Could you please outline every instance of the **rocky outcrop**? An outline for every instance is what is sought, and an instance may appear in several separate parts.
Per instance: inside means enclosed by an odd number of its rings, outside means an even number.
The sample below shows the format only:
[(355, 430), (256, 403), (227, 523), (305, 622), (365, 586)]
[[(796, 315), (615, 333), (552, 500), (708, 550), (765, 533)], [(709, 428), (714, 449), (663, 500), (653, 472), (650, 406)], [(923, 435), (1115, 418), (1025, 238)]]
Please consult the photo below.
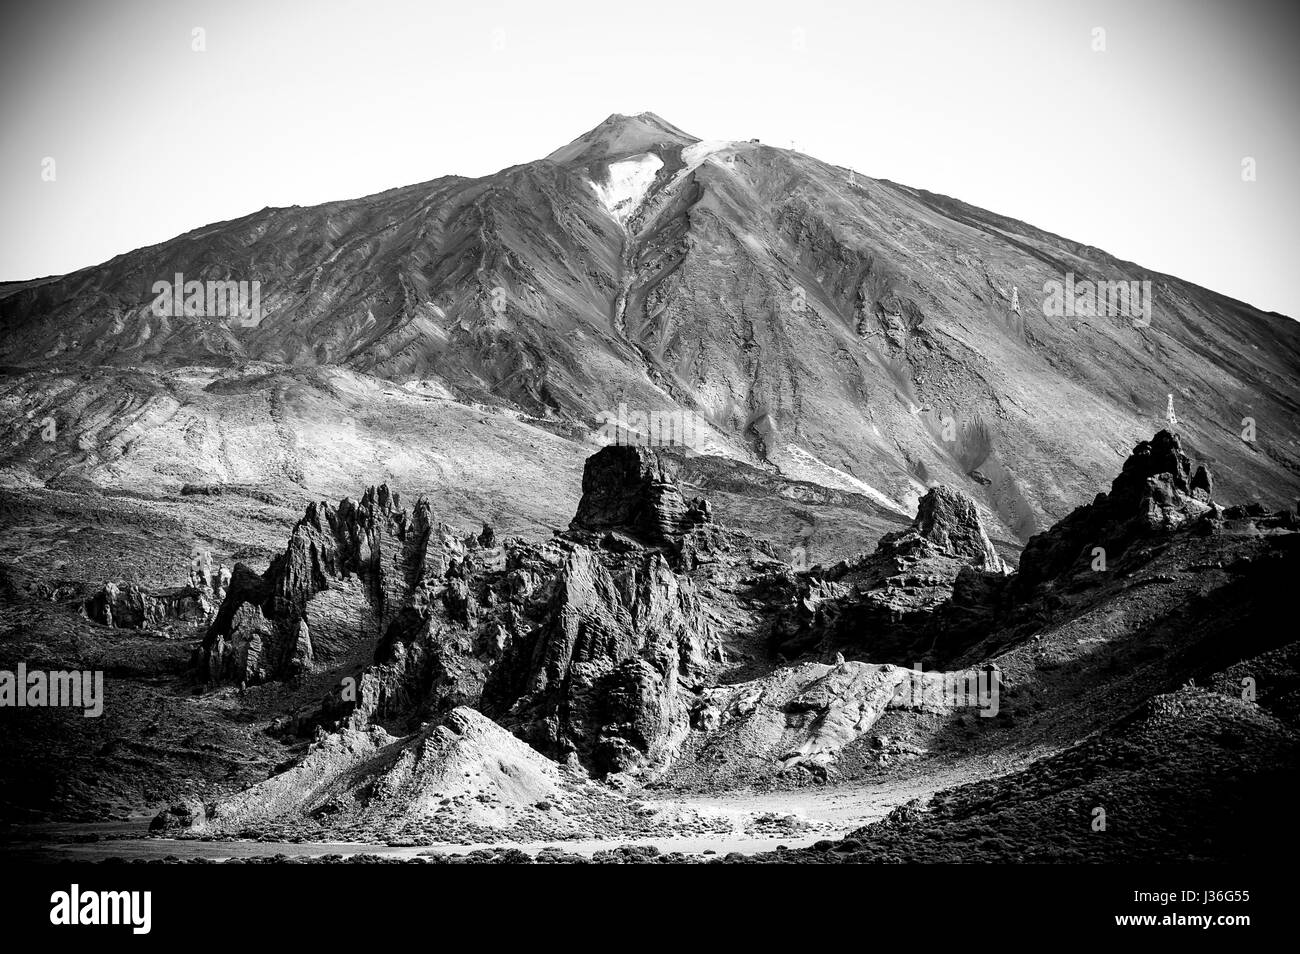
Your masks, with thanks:
[[(646, 447), (607, 447), (589, 459), (572, 528), (540, 544), (483, 531), (464, 535), (433, 523), (427, 500), (403, 511), (386, 487), (367, 492), (360, 504), (313, 505), (294, 531), (287, 551), (260, 577), (241, 565), (204, 650), (237, 674), (264, 678), (329, 665), (353, 674), (299, 727), (364, 733), (379, 726), (398, 739), (445, 718), (457, 707), (473, 707), (555, 760), (607, 777), (653, 777), (676, 759), (696, 726), (735, 721), (745, 695), (711, 689), (725, 661), (726, 632), (711, 587), (721, 573), (736, 576), (743, 562), (703, 501), (685, 502), (670, 461)], [(1010, 593), (1007, 568), (986, 534), (975, 504), (958, 491), (936, 486), (922, 499), (911, 526), (884, 536), (873, 553), (801, 574), (777, 573), (771, 560), (753, 577), (770, 581), (750, 591), (762, 611), (739, 622), (757, 630), (763, 612), (773, 621), (769, 649), (786, 655), (841, 652), (856, 659), (789, 697), (788, 752), (764, 755), (780, 763), (820, 765), (879, 716), (866, 676), (918, 663), (934, 670), (1004, 622)], [(1197, 509), (1208, 512), (1207, 473), (1194, 472), (1169, 435), (1139, 447), (1097, 512), (1127, 527), (1135, 520), (1150, 528), (1174, 526)], [(684, 558), (702, 553), (701, 541), (715, 547), (708, 563)], [(1069, 539), (1069, 524), (1052, 532)]]
[(358, 700), (348, 715), (349, 725), (406, 718), (435, 719), (452, 705), (474, 705), (555, 759), (581, 765), (603, 776), (668, 760), (688, 729), (690, 696), (722, 658), (720, 643), (692, 579), (678, 571), (683, 538), (707, 518), (707, 504), (685, 505), (666, 465), (653, 451), (643, 448), (607, 448), (589, 459), (574, 530), (539, 545), (512, 538), (499, 549), (478, 547), (454, 563), (454, 577), (424, 582), (430, 598), (393, 622), (379, 646), (375, 663), (361, 678)]
[(410, 513), (401, 507), (399, 497), (384, 486), (369, 488), (358, 503), (346, 497), (336, 508), (326, 503), (312, 503), (294, 529), (287, 548), (262, 575), (243, 564), (236, 564), (227, 595), (195, 659), (199, 670), (211, 681), (255, 682), (288, 676), (337, 663), (358, 652), (367, 657), (382, 635), (404, 609), (425, 599), (420, 585), (426, 576), (442, 576), (464, 546), (447, 527), (432, 523), (428, 501), (420, 500)]
[(207, 554), (195, 558), (190, 568), (188, 581), (184, 586), (153, 592), (131, 583), (108, 583), (83, 603), (83, 612), (89, 620), (115, 628), (166, 630), (178, 624), (193, 626), (206, 626), (212, 622), (224, 598), (231, 578), (230, 573), (224, 566), (213, 568)]
[(671, 464), (647, 447), (610, 447), (589, 459), (573, 529), (540, 544), (498, 537), (487, 526), (476, 536), (434, 524), (425, 499), (407, 513), (385, 486), (367, 492), (359, 504), (313, 504), (293, 531), (288, 548), (262, 575), (237, 565), (226, 600), (195, 660), (207, 679), (252, 682), (331, 667), (349, 673), (316, 712), (297, 714), (283, 724), (303, 733), (318, 726), (359, 731), (378, 725), (400, 735), (462, 706), (474, 706), (547, 754), (606, 776), (667, 762), (687, 732), (693, 695), (724, 659), (718, 631), (687, 568), (717, 556), (727, 534), (712, 525), (705, 501), (684, 501)]
[[(543, 544), (529, 544), (513, 536), (498, 542), (493, 536), (451, 538), (442, 541), (447, 553), (420, 579), (413, 597), (389, 624), (357, 678), (354, 694), (341, 687), (325, 705), (325, 720), (358, 728), (379, 722), (397, 731), (440, 718), (456, 706), (480, 706), (488, 673), (514, 651), (517, 642), (547, 619), (569, 546), (560, 539)], [(481, 545), (486, 538), (496, 545)]]
[(880, 546), (900, 555), (930, 556), (932, 551), (937, 555), (963, 560), (966, 565), (989, 572), (1006, 573), (1008, 568), (996, 551), (987, 535), (973, 501), (962, 493), (944, 486), (935, 486), (922, 498), (912, 527), (886, 536)]
[[(961, 708), (996, 716), (1001, 684), (995, 671), (924, 672), (896, 666), (840, 660), (831, 665), (812, 662), (776, 669), (769, 675), (744, 683), (707, 689), (692, 711), (693, 735), (668, 774), (671, 783), (705, 787), (744, 784), (782, 774), (825, 780), (845, 750), (871, 734), (886, 710), (897, 709), (946, 716)], [(882, 763), (899, 756), (914, 757), (925, 753), (882, 740), (878, 756)]]
[(1092, 503), (1079, 508), (1050, 529), (1030, 538), (1020, 559), (1017, 588), (1022, 594), (1078, 564), (1088, 564), (1095, 559), (1094, 550), (1099, 547), (1108, 562), (1113, 564), (1137, 538), (1175, 529), (1212, 511), (1212, 482), (1208, 469), (1202, 464), (1193, 469), (1178, 435), (1162, 429), (1150, 440), (1138, 443), (1111, 486), (1110, 494), (1100, 493)]
[(538, 624), (511, 642), (500, 664), (489, 674), (482, 708), (546, 753), (563, 761), (577, 761), (604, 775), (666, 760), (687, 733), (691, 692), (702, 687), (711, 669), (722, 660), (720, 644), (691, 579), (675, 574), (664, 555), (656, 551), (610, 552), (572, 547), (550, 585), (551, 597)]
[(959, 579), (1001, 578), (1009, 571), (987, 536), (973, 501), (960, 492), (943, 486), (932, 488), (920, 502), (912, 526), (884, 535), (874, 552), (827, 567), (816, 567), (797, 581), (793, 600), (774, 632), (774, 647), (786, 655), (839, 650), (876, 661), (909, 664), (927, 656), (935, 637), (935, 616), (950, 600)]
[(685, 534), (695, 527), (712, 522), (709, 504), (700, 497), (686, 502), (678, 485), (676, 464), (648, 448), (639, 446), (609, 445), (589, 458), (584, 469), (582, 497), (570, 527), (574, 532), (622, 534), (652, 545), (678, 545)]
[(691, 697), (723, 659), (719, 633), (704, 607), (694, 579), (682, 572), (718, 543), (719, 536), (707, 534), (712, 519), (707, 501), (683, 499), (672, 462), (647, 447), (609, 446), (590, 457), (584, 470), (583, 493), (567, 538), (551, 544), (564, 552), (554, 576), (545, 582), (547, 597), (537, 622), (512, 639), (486, 681), (482, 708), (543, 751), (558, 759), (580, 763), (604, 776), (667, 762), (688, 731)]
[(1112, 567), (1135, 541), (1185, 527), (1202, 518), (1222, 519), (1224, 513), (1211, 502), (1212, 479), (1205, 465), (1193, 466), (1176, 435), (1162, 430), (1149, 441), (1139, 442), (1109, 490), (1028, 542), (1013, 577), (988, 540), (973, 503), (958, 492), (936, 486), (921, 501), (912, 527), (884, 536), (874, 553), (813, 571), (798, 582), (794, 600), (774, 633), (776, 647), (788, 655), (837, 649), (878, 662), (940, 666), (1016, 615), (1030, 630), (1049, 616), (1047, 607), (1033, 607), (1039, 588), (1076, 570), (1089, 568), (1100, 556)]

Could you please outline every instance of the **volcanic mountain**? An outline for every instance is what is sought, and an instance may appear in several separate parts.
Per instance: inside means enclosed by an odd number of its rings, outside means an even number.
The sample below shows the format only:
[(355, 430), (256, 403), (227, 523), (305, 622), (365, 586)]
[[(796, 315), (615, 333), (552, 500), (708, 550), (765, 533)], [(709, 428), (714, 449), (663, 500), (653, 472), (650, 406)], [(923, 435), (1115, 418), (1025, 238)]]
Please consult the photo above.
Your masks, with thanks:
[[(601, 423), (615, 418), (635, 431), (670, 415), (695, 461), (708, 460), (714, 490), (766, 483), (786, 509), (754, 521), (782, 546), (819, 547), (818, 558), (839, 558), (906, 524), (929, 487), (944, 483), (971, 495), (1005, 556), (1108, 478), (1136, 441), (1164, 424), (1172, 406), (1185, 445), (1212, 464), (1224, 497), (1282, 504), (1298, 491), (1300, 327), (1290, 320), (945, 196), (873, 178), (762, 142), (700, 140), (651, 113), (611, 117), (547, 157), (476, 179), (452, 176), (319, 207), (265, 208), (68, 275), (0, 287), (1, 480), (12, 488), (174, 495), (185, 487), (256, 487), (291, 507), (381, 481), (442, 497), (453, 520), (491, 519), (508, 530), (562, 525)], [(257, 314), (236, 319), (160, 314), (158, 284), (182, 282), (258, 282)], [(1126, 316), (1052, 307), (1053, 288), (1119, 281), (1150, 282), (1149, 312)], [(861, 540), (837, 541), (822, 507), (848, 505), (867, 515)], [(740, 503), (728, 522), (746, 523)]]

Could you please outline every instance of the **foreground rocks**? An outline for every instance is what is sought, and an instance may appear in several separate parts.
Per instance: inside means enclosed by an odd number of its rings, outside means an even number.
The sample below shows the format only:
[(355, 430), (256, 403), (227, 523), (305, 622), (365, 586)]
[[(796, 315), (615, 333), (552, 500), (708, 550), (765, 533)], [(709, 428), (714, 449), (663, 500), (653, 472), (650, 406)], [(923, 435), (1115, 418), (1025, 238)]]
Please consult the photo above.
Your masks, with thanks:
[(970, 592), (987, 576), (1000, 581), (1009, 571), (988, 538), (973, 501), (960, 492), (941, 486), (932, 488), (920, 502), (912, 526), (883, 536), (874, 552), (827, 567), (816, 567), (798, 581), (795, 599), (774, 633), (773, 648), (789, 657), (808, 652), (840, 651), (858, 658), (908, 665), (931, 656), (930, 648), (943, 625), (939, 612), (949, 605), (957, 586)]
[[(997, 716), (999, 677), (996, 671), (960, 673), (924, 672), (891, 665), (878, 665), (842, 660), (830, 665), (811, 662), (780, 668), (770, 675), (749, 682), (711, 688), (702, 694), (692, 714), (695, 732), (668, 774), (671, 781), (694, 788), (716, 789), (766, 783), (775, 774), (826, 781), (844, 750), (873, 736), (873, 728), (889, 709), (946, 716), (961, 708)], [(889, 742), (888, 738), (874, 736), (877, 760), (923, 756), (925, 750)]]
[[(882, 821), (807, 849), (762, 854), (740, 860), (764, 863), (1012, 863), (1255, 862), (1300, 847), (1300, 829), (1288, 800), (1300, 778), (1300, 734), (1244, 701), (1193, 687), (1154, 697), (1128, 720), (1067, 750), (1007, 776), (943, 791), (928, 800), (899, 807)], [(1104, 814), (1105, 828), (1097, 831), (1098, 809)]]
[[(328, 698), (283, 723), (314, 740), (301, 763), (230, 802), (171, 810), (158, 823), (164, 828), (205, 825), (226, 833), (246, 827), (300, 834), (306, 828), (376, 835), (382, 818), (422, 837), (445, 837), (450, 821), (482, 832), (521, 824), (522, 814), (430, 813), (429, 798), (508, 804), (506, 788), (562, 770), (565, 786), (593, 776), (620, 788), (646, 784), (713, 790), (887, 772), (941, 749), (947, 758), (976, 744), (997, 752), (1020, 737), (1042, 747), (1143, 699), (1142, 688), (1186, 679), (1187, 661), (1142, 650), (1139, 641), (1166, 637), (1203, 655), (1222, 653), (1223, 625), (1185, 634), (1174, 573), (1144, 567), (1202, 567), (1203, 553), (1233, 547), (1238, 575), (1197, 577), (1198, 594), (1232, 593), (1229, 616), (1243, 598), (1240, 579), (1272, 579), (1295, 529), (1295, 514), (1219, 508), (1209, 500), (1209, 472), (1192, 469), (1172, 434), (1139, 445), (1110, 492), (1032, 541), (1031, 578), (1011, 573), (990, 542), (972, 500), (941, 486), (927, 493), (911, 526), (885, 536), (873, 553), (799, 573), (741, 535), (715, 524), (704, 501), (685, 501), (670, 464), (646, 447), (609, 447), (591, 457), (572, 527), (543, 542), (457, 532), (434, 521), (425, 499), (408, 512), (386, 488), (371, 489), (358, 504), (312, 505), (286, 550), (261, 577), (240, 566), (198, 660), (207, 677), (283, 678), (325, 667), (340, 678)], [(1090, 649), (1073, 668), (1039, 662), (1049, 642), (1065, 654), (1096, 639), (1092, 615), (1106, 607), (1106, 636), (1135, 678), (1109, 681), (1106, 656)], [(1074, 580), (1093, 545), (1112, 546), (1124, 571), (1081, 586)], [(984, 673), (984, 699), (950, 697), (951, 682)], [(1016, 717), (1042, 710), (1042, 698), (1057, 699), (1033, 734)], [(1066, 701), (1086, 692), (1091, 700), (1083, 718), (1070, 717)], [(469, 776), (487, 780), (488, 789), (446, 794)], [(569, 801), (578, 816), (616, 804)], [(1141, 571), (1151, 576), (1136, 587), (1125, 581)]]
[[(357, 840), (400, 840), (410, 843), (557, 839), (600, 831), (625, 835), (651, 825), (652, 812), (644, 812), (628, 800), (551, 761), (472, 708), (454, 708), (439, 724), (429, 724), (408, 738), (395, 738), (376, 726), (324, 734), (296, 766), (214, 807), (179, 805), (159, 815), (154, 830), (173, 831), (175, 819), (196, 835), (237, 835), (246, 831), (275, 832), (296, 837), (319, 829)], [(660, 827), (671, 828), (672, 820), (660, 818)]]
[(701, 601), (696, 581), (680, 570), (710, 560), (729, 545), (725, 534), (712, 525), (705, 502), (685, 503), (667, 464), (647, 448), (609, 447), (590, 458), (573, 530), (540, 544), (496, 537), (489, 527), (477, 535), (459, 534), (433, 520), (428, 501), (421, 499), (409, 513), (385, 487), (367, 491), (359, 504), (313, 504), (294, 530), (288, 549), (261, 575), (237, 565), (226, 600), (196, 657), (197, 670), (211, 681), (258, 682), (355, 662), (356, 668), (315, 714), (294, 721), (307, 732), (315, 725), (361, 730), (379, 724), (400, 733), (444, 717), (457, 706), (476, 706), (546, 754), (605, 775), (667, 760), (688, 731), (691, 697), (725, 659), (718, 632)]

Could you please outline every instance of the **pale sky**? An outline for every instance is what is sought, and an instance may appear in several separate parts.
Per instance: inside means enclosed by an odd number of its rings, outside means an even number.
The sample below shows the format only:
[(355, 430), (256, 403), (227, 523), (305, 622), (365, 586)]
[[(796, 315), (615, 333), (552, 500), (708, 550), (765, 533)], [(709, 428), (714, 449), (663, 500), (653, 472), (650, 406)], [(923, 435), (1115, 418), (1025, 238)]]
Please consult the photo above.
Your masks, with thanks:
[[(612, 114), (651, 110), (702, 139), (762, 139), (876, 176), (950, 195), (1263, 307), (1300, 317), (1296, 232), (1300, 217), (1300, 103), (1297, 99), (1299, 16), (1288, 2), (925, 0), (775, 3), (765, 0), (632, 3), (403, 0), (98, 0), (50, 0), (0, 14), (0, 208), (0, 281), (67, 272), (195, 228), (263, 208), (350, 198), (449, 174), (476, 176), (544, 156)], [(1242, 182), (1243, 158), (1254, 158), (1257, 181)], [(204, 30), (205, 51), (193, 50), (195, 27)], [(54, 158), (55, 181), (44, 181), (45, 158)], [(1094, 51), (1096, 27), (1105, 30), (1105, 51)]]

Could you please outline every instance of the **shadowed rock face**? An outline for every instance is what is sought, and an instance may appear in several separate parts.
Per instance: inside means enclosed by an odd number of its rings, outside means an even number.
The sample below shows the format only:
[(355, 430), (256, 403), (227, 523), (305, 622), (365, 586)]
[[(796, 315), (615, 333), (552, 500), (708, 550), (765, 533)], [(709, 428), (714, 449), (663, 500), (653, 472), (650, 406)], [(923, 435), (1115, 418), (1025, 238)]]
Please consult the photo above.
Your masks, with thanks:
[(236, 565), (226, 597), (196, 657), (200, 668), (212, 681), (258, 682), (297, 674), (339, 662), (360, 645), (372, 645), (410, 601), (420, 599), (419, 582), (427, 575), (440, 575), (462, 545), (452, 539), (449, 529), (432, 527), (428, 502), (421, 499), (410, 513), (401, 508), (399, 498), (385, 486), (368, 489), (358, 503), (345, 497), (336, 508), (324, 503), (311, 503), (292, 533), (287, 549), (260, 575), (242, 563)]
[(663, 554), (653, 551), (612, 553), (575, 546), (552, 583), (552, 598), (537, 626), (512, 642), (500, 663), (489, 673), (481, 708), (544, 752), (562, 760), (576, 759), (602, 774), (633, 769), (643, 760), (663, 761), (687, 733), (691, 691), (702, 688), (712, 667), (722, 659), (716, 636), (691, 579), (675, 574)]
[(546, 585), (550, 596), (536, 625), (518, 633), (487, 678), (481, 707), (543, 751), (560, 759), (578, 761), (604, 775), (668, 760), (688, 731), (690, 700), (722, 658), (720, 642), (692, 578), (679, 571), (718, 541), (687, 539), (711, 522), (709, 506), (702, 498), (686, 503), (676, 482), (676, 466), (650, 448), (610, 445), (590, 457), (584, 470), (583, 490), (558, 572)]
[(685, 501), (678, 486), (676, 468), (669, 460), (644, 447), (610, 445), (589, 458), (584, 471), (581, 501), (569, 528), (574, 531), (624, 533), (655, 545), (669, 545), (679, 542), (683, 534), (696, 526), (711, 522), (710, 506), (701, 498)]
[(1214, 509), (1211, 499), (1212, 482), (1208, 469), (1202, 464), (1193, 469), (1189, 458), (1184, 454), (1179, 436), (1162, 429), (1151, 440), (1138, 443), (1111, 486), (1110, 494), (1098, 494), (1093, 503), (1079, 508), (1047, 531), (1031, 538), (1021, 556), (1016, 588), (1023, 593), (1046, 580), (1059, 575), (1079, 560), (1093, 560), (1093, 549), (1100, 548), (1109, 562), (1120, 556), (1135, 539), (1157, 531), (1174, 529)]
[(919, 503), (917, 516), (909, 528), (884, 535), (874, 552), (824, 568), (818, 567), (798, 583), (795, 601), (775, 631), (775, 647), (787, 655), (841, 650), (878, 662), (907, 664), (924, 655), (934, 638), (934, 615), (949, 602), (961, 574), (1003, 576), (1008, 570), (989, 540), (973, 502), (962, 493), (943, 486), (932, 488)]

